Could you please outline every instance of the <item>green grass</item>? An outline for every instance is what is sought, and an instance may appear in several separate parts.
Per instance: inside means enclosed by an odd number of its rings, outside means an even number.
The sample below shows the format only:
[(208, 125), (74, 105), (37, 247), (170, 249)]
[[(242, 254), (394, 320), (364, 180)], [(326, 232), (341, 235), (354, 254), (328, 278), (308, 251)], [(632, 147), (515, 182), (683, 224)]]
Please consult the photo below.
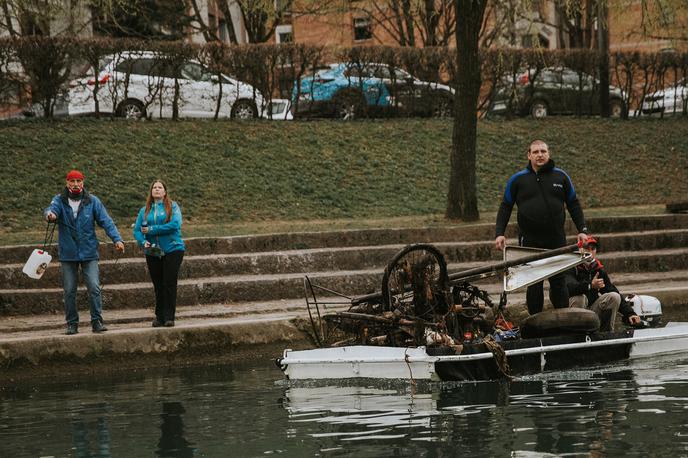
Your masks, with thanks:
[[(186, 236), (301, 230), (388, 224), (391, 219), (400, 225), (444, 223), (452, 126), (450, 121), (420, 119), (368, 121), (348, 123), (333, 121), (301, 122), (164, 121), (134, 122), (84, 119), (52, 121), (37, 120), (0, 123), (0, 163), (5, 185), (0, 198), (0, 238), (4, 244), (19, 240), (18, 234), (42, 227), (42, 211), (63, 186), (65, 173), (73, 167), (85, 171), (87, 187), (102, 199), (120, 226), (129, 225), (143, 202), (151, 181), (159, 176), (169, 184), (171, 196), (183, 205)], [(508, 176), (526, 165), (526, 146), (533, 137), (548, 141), (555, 162), (570, 174), (585, 209), (643, 205), (658, 206), (688, 197), (688, 123), (684, 118), (622, 121), (612, 120), (561, 118), (537, 122), (529, 120), (479, 122), (477, 177), (480, 211), (493, 217)]]

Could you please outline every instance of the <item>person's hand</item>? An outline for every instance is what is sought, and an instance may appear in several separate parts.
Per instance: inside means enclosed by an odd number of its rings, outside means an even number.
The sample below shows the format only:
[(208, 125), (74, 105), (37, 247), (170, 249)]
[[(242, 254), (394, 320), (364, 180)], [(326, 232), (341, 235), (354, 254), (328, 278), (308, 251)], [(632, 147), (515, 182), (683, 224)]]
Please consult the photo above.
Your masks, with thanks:
[(506, 244), (506, 240), (505, 236), (497, 236), (495, 240), (495, 248), (500, 251), (504, 249)]
[(628, 317), (628, 320), (629, 324), (634, 325), (639, 325), (641, 321), (640, 317), (637, 315), (632, 315)]
[(145, 241), (143, 245), (144, 248), (149, 248), (151, 247), (151, 243), (149, 241)]
[(121, 253), (124, 253), (125, 247), (123, 242), (121, 241), (119, 241), (115, 243), (115, 249)]
[(578, 233), (577, 236), (578, 245), (583, 247), (587, 244), (588, 238), (587, 234), (580, 232), (582, 233)]
[(54, 222), (57, 218), (57, 216), (51, 211), (49, 211), (46, 216), (47, 220), (50, 222)]
[(603, 279), (599, 277), (599, 272), (596, 272), (595, 276), (594, 277), (591, 282), (591, 288), (599, 290), (605, 287), (605, 284)]
[(141, 227), (141, 231), (143, 234), (147, 234), (149, 231), (149, 230), (148, 226), (143, 226)]

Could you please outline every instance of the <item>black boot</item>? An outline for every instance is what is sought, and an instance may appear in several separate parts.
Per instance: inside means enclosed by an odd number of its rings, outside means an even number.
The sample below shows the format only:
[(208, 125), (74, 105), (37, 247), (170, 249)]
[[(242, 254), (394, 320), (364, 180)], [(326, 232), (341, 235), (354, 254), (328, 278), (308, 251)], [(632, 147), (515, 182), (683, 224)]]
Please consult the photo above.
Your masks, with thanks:
[(68, 324), (67, 327), (65, 334), (68, 335), (73, 335), (78, 333), (78, 323), (73, 323), (75, 324)]
[(96, 320), (92, 321), (92, 332), (97, 333), (107, 331), (107, 329), (104, 325), (101, 320)]

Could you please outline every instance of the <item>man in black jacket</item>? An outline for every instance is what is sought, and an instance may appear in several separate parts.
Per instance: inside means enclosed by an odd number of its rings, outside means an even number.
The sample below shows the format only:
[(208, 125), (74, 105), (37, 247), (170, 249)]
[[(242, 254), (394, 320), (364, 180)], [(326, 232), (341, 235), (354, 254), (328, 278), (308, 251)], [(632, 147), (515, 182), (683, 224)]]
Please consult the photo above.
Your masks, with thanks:
[(570, 295), (569, 306), (574, 307), (587, 308), (594, 311), (600, 317), (600, 331), (613, 331), (617, 312), (621, 312), (623, 321), (632, 325), (640, 324), (640, 319), (629, 302), (625, 301), (619, 291), (611, 281), (602, 264), (596, 257), (598, 242), (594, 237), (589, 237), (587, 243), (587, 251), (591, 253), (592, 257), (590, 262), (578, 266), (567, 274), (567, 287)]
[[(503, 199), (497, 215), (495, 247), (502, 251), (506, 243), (505, 232), (514, 204), (518, 207), (517, 217), (519, 232), (519, 246), (551, 249), (559, 248), (566, 245), (565, 223), (565, 206), (578, 229), (578, 242), (585, 243), (587, 230), (582, 209), (569, 176), (562, 170), (556, 167), (551, 159), (547, 144), (541, 140), (535, 140), (530, 145), (528, 151), (528, 164), (526, 168), (510, 177), (507, 183)], [(568, 308), (568, 293), (564, 276), (560, 274), (549, 278), (550, 292), (550, 300), (555, 308)], [(529, 314), (541, 312), (544, 304), (543, 282), (539, 282), (527, 288), (527, 302)]]

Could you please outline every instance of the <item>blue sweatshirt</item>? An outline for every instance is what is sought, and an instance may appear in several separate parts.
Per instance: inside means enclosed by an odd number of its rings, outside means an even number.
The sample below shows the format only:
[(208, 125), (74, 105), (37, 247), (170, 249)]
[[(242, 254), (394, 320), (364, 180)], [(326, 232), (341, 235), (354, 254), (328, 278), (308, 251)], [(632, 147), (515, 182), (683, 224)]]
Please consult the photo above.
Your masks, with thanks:
[(148, 233), (144, 235), (141, 231), (141, 224), (144, 218), (145, 212), (145, 206), (140, 209), (134, 227), (133, 234), (139, 245), (143, 247), (145, 240), (161, 248), (166, 254), (177, 251), (185, 251), (185, 246), (181, 236), (182, 214), (177, 202), (172, 202), (172, 216), (169, 222), (165, 222), (166, 218), (166, 214), (163, 202), (159, 201), (153, 204), (147, 217)]

